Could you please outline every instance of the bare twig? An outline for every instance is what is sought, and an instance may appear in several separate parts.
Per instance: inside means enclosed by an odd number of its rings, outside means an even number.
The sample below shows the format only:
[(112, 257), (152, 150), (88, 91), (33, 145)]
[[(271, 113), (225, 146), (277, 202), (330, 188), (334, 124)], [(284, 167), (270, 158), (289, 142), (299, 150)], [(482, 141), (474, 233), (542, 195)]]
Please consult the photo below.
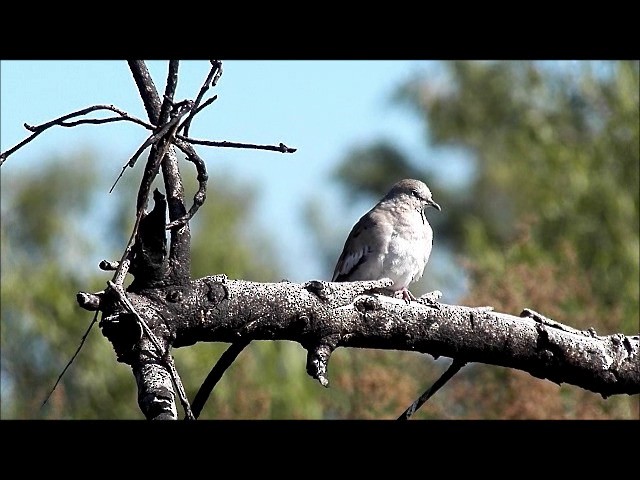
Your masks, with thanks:
[(287, 147), (283, 142), (276, 146), (272, 145), (262, 145), (224, 141), (213, 141), (196, 139), (177, 134), (177, 138), (192, 144), (217, 147), (228, 148), (254, 149), (274, 151), (285, 153), (293, 153), (297, 151), (297, 148)]
[(85, 119), (69, 122), (62, 122), (58, 125), (60, 126), (69, 128), (85, 124), (102, 124), (111, 123), (119, 121), (130, 121), (137, 124), (142, 126), (149, 130), (153, 130), (155, 126), (149, 123), (143, 121), (134, 117), (106, 117), (108, 118), (94, 119)]
[[(214, 96), (208, 99), (200, 105), (195, 108), (194, 111), (194, 115), (198, 113), (212, 103), (217, 100), (218, 96), (214, 94)], [(188, 132), (184, 134), (188, 135)]]
[[(34, 133), (7, 151), (0, 153), (0, 165), (2, 165), (7, 158), (16, 151), (34, 139), (39, 135), (48, 129), (54, 126), (72, 127), (82, 124), (99, 124), (120, 121), (130, 121), (152, 130), (156, 127), (135, 117), (112, 105), (94, 105), (62, 116), (45, 123), (33, 126), (25, 123), (23, 127)], [(108, 110), (117, 113), (120, 117), (113, 117), (105, 119), (85, 119), (72, 122), (66, 122), (68, 119), (84, 115), (98, 110)]]
[(181, 107), (174, 117), (155, 133), (150, 136), (137, 150), (128, 162), (122, 168), (122, 170), (109, 191), (111, 193), (122, 176), (127, 167), (133, 168), (137, 160), (144, 150), (150, 145), (156, 144), (171, 128), (176, 126), (180, 120), (180, 118), (190, 111), (193, 106), (188, 103), (183, 105), (181, 101), (180, 107)]
[(461, 360), (453, 359), (452, 363), (440, 378), (428, 389), (406, 410), (403, 413), (397, 420), (407, 420), (432, 396), (454, 376), (461, 368), (465, 366), (467, 362)]
[(82, 338), (80, 343), (77, 349), (72, 357), (63, 369), (53, 387), (43, 402), (40, 408), (42, 409), (48, 401), (51, 396), (67, 370), (75, 359), (78, 354), (83, 346), (85, 341), (93, 326), (96, 323), (99, 311), (96, 311), (94, 315), (93, 319)]
[(222, 67), (222, 62), (219, 60), (210, 60), (211, 65), (217, 67), (217, 72), (213, 79), (211, 83), (212, 88), (216, 86), (223, 72)]
[(108, 271), (113, 271), (117, 270), (118, 265), (119, 261), (111, 261), (104, 259), (99, 263), (99, 267), (101, 270)]
[(166, 85), (164, 95), (164, 99), (161, 107), (158, 124), (164, 124), (168, 119), (173, 106), (173, 100), (177, 86), (178, 80), (178, 73), (179, 61), (175, 60), (170, 60), (168, 69)]
[(166, 229), (171, 229), (185, 225), (195, 214), (205, 201), (208, 176), (205, 163), (197, 154), (194, 148), (189, 144), (176, 138), (176, 146), (185, 154), (187, 159), (195, 165), (197, 173), (197, 178), (199, 185), (197, 192), (194, 195), (194, 202), (189, 211), (184, 215), (166, 225)]
[(215, 97), (206, 102), (200, 107), (200, 103), (208, 89), (215, 86), (222, 72), (222, 61), (212, 61), (212, 66), (194, 102), (195, 107), (182, 125), (184, 133), (188, 137), (191, 123), (195, 115), (213, 101)]
[(240, 341), (232, 343), (227, 350), (223, 353), (206, 378), (194, 398), (192, 405), (193, 416), (197, 419), (216, 384), (220, 380), (224, 373), (235, 360), (242, 351), (250, 342), (250, 341)]

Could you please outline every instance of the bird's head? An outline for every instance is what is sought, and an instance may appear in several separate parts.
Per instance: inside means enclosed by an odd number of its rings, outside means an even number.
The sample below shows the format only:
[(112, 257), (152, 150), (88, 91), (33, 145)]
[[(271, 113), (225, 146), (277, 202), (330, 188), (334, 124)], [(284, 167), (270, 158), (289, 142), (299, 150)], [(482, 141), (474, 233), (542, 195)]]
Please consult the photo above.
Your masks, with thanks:
[(385, 197), (387, 199), (403, 196), (409, 201), (418, 205), (420, 209), (431, 206), (441, 211), (441, 207), (433, 200), (431, 191), (426, 184), (421, 181), (413, 179), (404, 179), (394, 184)]

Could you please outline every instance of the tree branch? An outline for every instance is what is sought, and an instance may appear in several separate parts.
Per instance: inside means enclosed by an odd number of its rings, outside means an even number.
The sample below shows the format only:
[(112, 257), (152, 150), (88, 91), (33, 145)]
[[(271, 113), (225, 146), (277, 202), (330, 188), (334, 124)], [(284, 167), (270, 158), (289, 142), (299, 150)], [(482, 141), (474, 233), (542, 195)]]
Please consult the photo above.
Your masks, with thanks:
[[(226, 279), (223, 275), (197, 279), (180, 288), (180, 302), (166, 301), (177, 288), (159, 289), (152, 295), (141, 296), (129, 293), (141, 306), (138, 310), (149, 314), (148, 325), (163, 332), (157, 336), (177, 348), (200, 342), (248, 342), (254, 340), (287, 340), (299, 342), (307, 351), (307, 372), (324, 386), (329, 384), (328, 366), (331, 354), (337, 348), (369, 348), (414, 351), (453, 358), (460, 362), (478, 362), (522, 370), (542, 379), (575, 385), (603, 396), (640, 393), (639, 352), (639, 337), (619, 334), (599, 336), (592, 332), (552, 326), (529, 316), (520, 317), (492, 311), (485, 307), (478, 308), (441, 304), (436, 308), (417, 302), (407, 303), (381, 294), (390, 281), (336, 283), (316, 281), (299, 284), (286, 282), (262, 283)], [(127, 342), (114, 341), (119, 358), (128, 358), (132, 366), (146, 363), (145, 345), (135, 344), (123, 349)], [(153, 390), (154, 378), (139, 377), (145, 392)], [(162, 414), (168, 414), (176, 407), (166, 403)], [(118, 336), (112, 327), (109, 333), (110, 339)]]
[(177, 135), (177, 138), (186, 142), (193, 144), (226, 148), (258, 149), (261, 150), (276, 151), (282, 153), (293, 153), (298, 150), (295, 148), (289, 147), (282, 143), (276, 146), (272, 145), (260, 145), (254, 144), (223, 141), (213, 141), (196, 139), (179, 135)]
[(407, 420), (427, 401), (441, 388), (463, 367), (468, 363), (466, 362), (453, 359), (452, 363), (440, 378), (430, 387), (414, 402), (401, 414), (398, 420)]
[(186, 136), (188, 136), (191, 123), (195, 115), (208, 105), (212, 103), (216, 98), (216, 97), (207, 100), (204, 104), (200, 105), (203, 98), (207, 91), (211, 87), (215, 87), (222, 73), (222, 62), (218, 60), (211, 61), (212, 67), (203, 84), (201, 87), (194, 103), (195, 107), (190, 113), (190, 114), (184, 122), (182, 126)]
[[(4, 152), (0, 153), (0, 167), (8, 157), (28, 143), (35, 139), (39, 135), (48, 129), (54, 126), (71, 127), (83, 124), (100, 124), (121, 121), (129, 121), (140, 125), (147, 129), (154, 130), (154, 126), (135, 117), (112, 105), (94, 105), (62, 116), (40, 125), (32, 126), (26, 123), (24, 125), (25, 128), (34, 133), (13, 147)], [(66, 120), (100, 110), (108, 110), (117, 113), (120, 117), (111, 117), (104, 119), (84, 119), (72, 122), (66, 122)]]
[(197, 393), (192, 403), (192, 410), (196, 420), (199, 416), (206, 401), (217, 383), (222, 377), (225, 372), (249, 343), (245, 341), (240, 341), (231, 344), (227, 350), (223, 353), (206, 378)]
[[(161, 164), (166, 193), (170, 222), (185, 217), (187, 212), (184, 203), (184, 189), (181, 179), (176, 155), (173, 148), (168, 148), (161, 158)], [(170, 254), (167, 277), (167, 282), (180, 284), (188, 281), (190, 274), (190, 230), (187, 222), (180, 228), (171, 229), (171, 235)], [(152, 79), (144, 62), (137, 61), (129, 61), (129, 66), (152, 124), (157, 124), (160, 117), (161, 109), (160, 99)], [(150, 170), (146, 167), (145, 174)]]

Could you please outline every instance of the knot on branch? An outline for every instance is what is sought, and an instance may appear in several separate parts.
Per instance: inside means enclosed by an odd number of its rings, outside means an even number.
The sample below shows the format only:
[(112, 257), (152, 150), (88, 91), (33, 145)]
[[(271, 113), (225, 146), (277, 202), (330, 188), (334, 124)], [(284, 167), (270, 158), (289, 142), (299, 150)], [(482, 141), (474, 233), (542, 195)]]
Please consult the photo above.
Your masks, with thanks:
[(535, 326), (538, 336), (536, 343), (536, 348), (539, 352), (539, 357), (543, 366), (542, 368), (537, 368), (530, 371), (532, 375), (543, 379), (547, 378), (555, 383), (560, 384), (548, 376), (548, 370), (555, 368), (556, 366), (560, 364), (565, 353), (560, 345), (559, 346), (544, 323), (537, 323)]
[(207, 289), (206, 294), (207, 299), (214, 307), (221, 303), (221, 302), (230, 298), (230, 292), (226, 284), (227, 279), (226, 275), (215, 275), (204, 279), (203, 282)]
[(83, 292), (78, 292), (76, 296), (76, 300), (80, 307), (87, 310), (92, 311), (100, 310), (102, 303), (102, 297), (105, 291), (101, 291), (94, 294)]
[(434, 291), (426, 293), (417, 299), (418, 302), (432, 307), (437, 304), (437, 300), (438, 300), (443, 296), (442, 292), (438, 290), (434, 290)]
[(166, 298), (167, 301), (172, 303), (176, 303), (180, 302), (183, 298), (183, 293), (181, 289), (172, 289), (167, 293)]
[(308, 281), (302, 287), (311, 293), (324, 303), (335, 303), (338, 305), (346, 305), (352, 302), (355, 297), (365, 293), (383, 293), (389, 291), (386, 289), (394, 283), (391, 279), (385, 278), (380, 280), (368, 281), (344, 282), (330, 282), (314, 280)]
[(119, 263), (118, 261), (111, 261), (104, 259), (99, 263), (99, 268), (104, 271), (114, 271), (118, 269)]
[(294, 153), (298, 150), (295, 148), (289, 147), (287, 146), (283, 143), (279, 143), (279, 151), (282, 153)]
[(133, 314), (125, 313), (120, 313), (115, 315), (105, 316), (99, 323), (99, 327), (101, 328), (104, 335), (112, 344), (114, 348), (118, 362), (130, 364), (135, 357), (136, 346), (142, 337), (143, 331)]
[(316, 296), (320, 300), (324, 303), (331, 301), (334, 295), (335, 290), (329, 282), (315, 280), (311, 280), (303, 284), (303, 288)]
[(383, 307), (381, 302), (379, 298), (375, 296), (362, 296), (357, 298), (354, 302), (354, 308), (362, 314), (364, 314), (382, 309)]
[(332, 352), (336, 348), (337, 342), (337, 338), (333, 336), (322, 338), (322, 342), (313, 347), (308, 348), (306, 369), (308, 374), (313, 378), (319, 381), (322, 386), (327, 387), (329, 383), (327, 375), (328, 371), (328, 362)]

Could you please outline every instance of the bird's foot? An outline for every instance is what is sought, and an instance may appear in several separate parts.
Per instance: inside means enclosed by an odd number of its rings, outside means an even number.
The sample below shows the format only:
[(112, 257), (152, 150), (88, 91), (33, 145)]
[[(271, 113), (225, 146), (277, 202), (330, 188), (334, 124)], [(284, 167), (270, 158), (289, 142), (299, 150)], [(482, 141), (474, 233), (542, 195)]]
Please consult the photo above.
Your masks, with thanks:
[(412, 301), (417, 301), (417, 299), (406, 287), (397, 291), (394, 296), (401, 298), (408, 304)]

